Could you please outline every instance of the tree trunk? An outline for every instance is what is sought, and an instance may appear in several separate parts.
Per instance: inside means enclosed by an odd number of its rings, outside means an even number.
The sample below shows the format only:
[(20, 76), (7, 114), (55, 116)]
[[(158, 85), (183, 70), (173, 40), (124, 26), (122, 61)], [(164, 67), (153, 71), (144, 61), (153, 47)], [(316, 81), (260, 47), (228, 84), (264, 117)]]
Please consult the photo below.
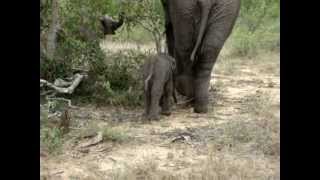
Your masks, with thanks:
[(155, 41), (156, 49), (157, 53), (161, 53), (161, 43), (158, 39)]
[(153, 34), (155, 42), (156, 50), (157, 53), (163, 53), (163, 50), (161, 40), (161, 36), (160, 36), (153, 32), (152, 34)]
[(56, 48), (56, 43), (57, 33), (59, 29), (59, 0), (52, 0), (52, 16), (51, 23), (47, 39), (47, 56), (49, 59), (53, 59), (54, 57), (55, 52)]

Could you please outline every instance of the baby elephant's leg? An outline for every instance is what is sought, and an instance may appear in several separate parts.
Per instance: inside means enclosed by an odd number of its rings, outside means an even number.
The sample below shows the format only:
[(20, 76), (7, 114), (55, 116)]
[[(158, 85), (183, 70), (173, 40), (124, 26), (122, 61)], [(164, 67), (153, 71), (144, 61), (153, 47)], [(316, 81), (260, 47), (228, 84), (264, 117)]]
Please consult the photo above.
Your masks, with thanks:
[(147, 117), (150, 112), (151, 98), (151, 89), (150, 87), (151, 83), (149, 83), (149, 87), (148, 85), (147, 90), (146, 88), (144, 92), (145, 98), (145, 110), (143, 116), (146, 117)]
[(164, 91), (162, 98), (162, 102), (161, 104), (162, 112), (160, 112), (164, 115), (168, 115), (167, 116), (171, 115), (170, 97), (171, 98), (173, 94), (173, 80), (171, 79), (165, 84)]
[(153, 85), (151, 89), (151, 100), (149, 112), (149, 120), (158, 120), (160, 119), (159, 116), (160, 109), (159, 108), (160, 99), (163, 93), (163, 84), (165, 84), (161, 81), (156, 81), (158, 82), (153, 82)]

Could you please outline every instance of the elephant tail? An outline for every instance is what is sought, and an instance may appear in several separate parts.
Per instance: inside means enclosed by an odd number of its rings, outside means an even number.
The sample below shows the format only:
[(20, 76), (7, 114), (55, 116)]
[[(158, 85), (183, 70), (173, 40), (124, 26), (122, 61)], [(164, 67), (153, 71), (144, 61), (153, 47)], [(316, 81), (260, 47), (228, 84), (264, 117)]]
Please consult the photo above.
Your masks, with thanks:
[(145, 88), (146, 93), (147, 92), (149, 88), (149, 86), (148, 88), (149, 82), (152, 76), (152, 74), (148, 75), (148, 76), (144, 82)]
[(198, 35), (196, 42), (196, 43), (193, 50), (191, 55), (190, 58), (191, 61), (194, 62), (195, 56), (198, 49), (202, 41), (205, 31), (208, 19), (209, 13), (209, 6), (204, 2), (200, 0), (199, 3), (200, 3), (201, 11), (201, 16), (200, 27)]
[(154, 65), (154, 63), (150, 63), (147, 71), (147, 76), (144, 81), (144, 88), (145, 92), (147, 92), (149, 88), (149, 82), (152, 77), (154, 70), (153, 71)]
[(172, 72), (172, 79), (173, 89), (172, 94), (174, 102), (176, 105), (178, 103), (176, 93), (176, 87), (175, 86), (176, 82), (175, 78), (174, 69)]

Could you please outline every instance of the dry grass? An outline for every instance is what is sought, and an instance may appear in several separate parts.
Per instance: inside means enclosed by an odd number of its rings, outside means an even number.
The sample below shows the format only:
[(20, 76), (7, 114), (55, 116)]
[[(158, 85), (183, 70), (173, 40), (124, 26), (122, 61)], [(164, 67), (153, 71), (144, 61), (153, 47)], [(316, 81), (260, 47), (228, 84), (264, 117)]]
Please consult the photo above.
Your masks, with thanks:
[(253, 159), (245, 158), (237, 158), (230, 156), (226, 156), (221, 153), (217, 154), (212, 154), (205, 160), (199, 164), (194, 165), (193, 167), (181, 173), (176, 173), (173, 171), (162, 170), (154, 159), (149, 159), (139, 164), (134, 167), (128, 167), (124, 170), (114, 170), (112, 175), (109, 179), (116, 180), (197, 180), (201, 179), (202, 180), (260, 180), (279, 179), (279, 173), (271, 173), (265, 169), (266, 164), (257, 161)]
[[(199, 180), (197, 179), (206, 180), (259, 180), (280, 179), (279, 174), (279, 169), (277, 169), (277, 164), (273, 164), (269, 162), (280, 157), (279, 120), (274, 114), (272, 107), (274, 103), (267, 94), (261, 94), (257, 93), (245, 98), (243, 106), (247, 107), (246, 114), (240, 115), (224, 124), (217, 125), (213, 128), (219, 129), (219, 134), (214, 139), (210, 141), (208, 147), (209, 153), (206, 159), (198, 164), (194, 164), (190, 167), (181, 172), (177, 173), (169, 170), (166, 167), (160, 166), (155, 158), (149, 158), (133, 166), (129, 166), (124, 170), (113, 170), (112, 180)], [(270, 165), (274, 166), (273, 171)]]
[[(97, 116), (88, 119), (89, 125), (99, 121), (99, 126), (87, 126), (85, 130), (77, 132), (83, 137), (94, 132), (102, 131), (104, 140), (100, 145), (110, 146), (110, 141), (119, 142), (111, 151), (95, 154), (90, 152), (84, 156), (82, 160), (76, 160), (76, 163), (81, 162), (84, 167), (76, 166), (83, 170), (84, 174), (90, 174), (90, 179), (135, 180), (194, 180), (198, 179), (207, 180), (260, 180), (279, 179), (280, 139), (279, 101), (278, 96), (279, 55), (270, 53), (262, 54), (251, 59), (245, 58), (236, 58), (228, 56), (228, 52), (223, 52), (215, 68), (216, 78), (212, 81), (213, 85), (210, 91), (212, 100), (211, 105), (214, 110), (206, 115), (190, 116), (185, 115), (190, 112), (183, 109), (177, 109), (170, 118), (148, 124), (133, 122), (134, 117), (124, 117), (125, 120), (112, 123), (113, 115), (100, 117), (101, 109), (94, 112)], [(195, 130), (193, 135), (199, 139), (192, 139), (188, 142), (170, 143), (170, 146), (159, 146), (164, 142), (177, 136), (162, 136), (177, 128), (183, 131), (189, 128)], [(95, 164), (96, 173), (92, 170), (88, 171), (89, 164)], [(136, 147), (147, 147), (146, 152), (138, 152)], [(186, 155), (180, 154), (179, 148), (187, 151)], [(268, 88), (269, 78), (274, 85)], [(84, 179), (83, 177), (77, 176), (73, 179)], [(134, 141), (126, 141), (134, 136)], [(107, 158), (112, 157), (116, 161), (111, 161)], [(104, 113), (110, 110), (104, 107)], [(71, 159), (68, 163), (75, 164)], [(72, 171), (68, 174), (78, 174)], [(186, 163), (180, 166), (180, 162)], [(120, 116), (116, 112), (115, 116)], [(127, 127), (132, 128), (127, 131)], [(171, 156), (166, 157), (167, 153)]]
[(106, 127), (105, 129), (104, 127), (103, 134), (103, 140), (106, 141), (110, 141), (122, 143), (128, 140), (129, 138), (128, 134), (124, 131), (126, 130), (120, 128)]

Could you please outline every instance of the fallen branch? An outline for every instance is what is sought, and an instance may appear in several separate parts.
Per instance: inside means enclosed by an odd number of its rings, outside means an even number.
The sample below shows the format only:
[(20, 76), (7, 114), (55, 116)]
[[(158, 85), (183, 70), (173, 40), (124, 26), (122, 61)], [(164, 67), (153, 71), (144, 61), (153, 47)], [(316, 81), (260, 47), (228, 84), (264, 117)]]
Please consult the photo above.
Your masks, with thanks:
[(98, 132), (96, 136), (92, 139), (84, 143), (80, 144), (79, 148), (85, 148), (97, 145), (98, 144), (103, 141), (103, 134), (102, 132)]
[(45, 91), (41, 93), (40, 92), (40, 96), (44, 96), (54, 93), (54, 91), (52, 90), (47, 90), (49, 91)]
[(69, 107), (71, 108), (75, 108), (74, 109), (78, 107), (74, 106), (73, 107), (71, 100), (63, 98), (55, 97), (57, 98), (50, 98), (48, 97), (45, 99), (50, 100), (58, 100), (67, 102)]
[(59, 78), (54, 81), (54, 85), (58, 87), (67, 87), (72, 85), (72, 82), (69, 82), (64, 80), (60, 78)]
[(74, 77), (74, 79), (70, 86), (66, 88), (56, 86), (56, 85), (49, 82), (43, 79), (40, 79), (40, 84), (43, 84), (55, 90), (59, 93), (68, 94), (72, 94), (77, 86), (78, 86), (85, 76), (86, 75), (80, 74), (75, 74)]
[(87, 73), (90, 71), (87, 69), (80, 68), (78, 67), (73, 67), (72, 70), (80, 72), (84, 72)]

